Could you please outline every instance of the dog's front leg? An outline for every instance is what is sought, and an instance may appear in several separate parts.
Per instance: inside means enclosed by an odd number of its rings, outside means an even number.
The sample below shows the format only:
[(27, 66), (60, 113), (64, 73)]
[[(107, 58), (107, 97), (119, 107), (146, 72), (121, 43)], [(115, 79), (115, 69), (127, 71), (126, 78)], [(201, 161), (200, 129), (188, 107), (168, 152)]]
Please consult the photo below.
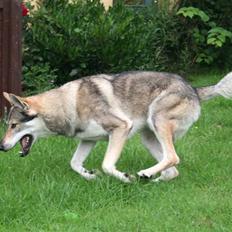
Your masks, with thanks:
[(110, 135), (109, 138), (109, 142), (105, 156), (102, 165), (103, 170), (105, 173), (115, 177), (119, 179), (124, 182), (129, 183), (133, 178), (133, 176), (131, 176), (116, 169), (116, 163), (118, 160), (120, 156), (123, 147), (126, 141), (130, 128), (123, 128), (117, 127), (119, 128), (114, 129)]
[(71, 164), (72, 169), (78, 173), (86, 179), (89, 180), (96, 178), (96, 176), (93, 171), (89, 171), (83, 167), (83, 164), (92, 149), (96, 143), (95, 141), (80, 141), (79, 145), (78, 145), (77, 149), (74, 154), (70, 164)]

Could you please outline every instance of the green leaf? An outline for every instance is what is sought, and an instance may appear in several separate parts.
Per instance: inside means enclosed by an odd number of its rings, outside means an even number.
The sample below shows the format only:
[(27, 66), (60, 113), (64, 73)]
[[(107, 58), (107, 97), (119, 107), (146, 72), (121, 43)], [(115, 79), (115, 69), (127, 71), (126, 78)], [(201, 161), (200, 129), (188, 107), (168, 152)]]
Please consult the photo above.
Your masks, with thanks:
[(79, 33), (82, 31), (80, 28), (76, 28), (75, 27), (74, 32)]
[(212, 21), (208, 23), (209, 26), (213, 28), (214, 27), (216, 27), (216, 23)]
[(216, 40), (215, 38), (211, 38), (207, 39), (207, 44), (209, 44), (214, 45), (214, 44)]
[(200, 57), (198, 57), (196, 60), (197, 63), (200, 63), (204, 60)]
[(217, 47), (222, 47), (223, 43), (219, 40), (215, 41), (216, 48)]
[(219, 35), (217, 38), (223, 43), (225, 43), (226, 37), (223, 35)]
[(188, 17), (192, 19), (195, 16), (199, 16), (203, 22), (208, 22), (210, 18), (209, 17), (206, 13), (198, 8), (192, 7), (183, 7), (178, 10), (177, 15), (183, 15), (184, 17)]

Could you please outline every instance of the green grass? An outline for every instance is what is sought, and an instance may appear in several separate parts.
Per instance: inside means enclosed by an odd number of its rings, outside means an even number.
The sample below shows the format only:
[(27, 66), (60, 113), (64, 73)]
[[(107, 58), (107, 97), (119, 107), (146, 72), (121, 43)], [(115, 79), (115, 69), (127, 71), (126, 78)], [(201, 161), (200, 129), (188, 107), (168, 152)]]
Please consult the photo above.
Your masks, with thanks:
[[(232, 132), (232, 102), (219, 97), (203, 104), (201, 117), (184, 138), (177, 142), (176, 148), (181, 160), (179, 167), (180, 177), (170, 182), (157, 183), (145, 182), (136, 182), (132, 184), (124, 184), (111, 177), (101, 176), (98, 180), (89, 182), (83, 179), (70, 168), (69, 164), (72, 154), (75, 150), (77, 142), (73, 140), (61, 137), (42, 139), (35, 144), (30, 155), (25, 158), (20, 158), (17, 154), (19, 147), (7, 153), (1, 153), (0, 160), (1, 164), (0, 173), (0, 231), (20, 231), (49, 231), (82, 232), (102, 231), (106, 232), (141, 231), (151, 232), (156, 231), (166, 232), (173, 231), (232, 231), (232, 222), (231, 218), (232, 210), (232, 171), (231, 167), (232, 159), (232, 142), (231, 138)], [(133, 173), (152, 165), (154, 161), (140, 143), (138, 136), (130, 140), (124, 149), (122, 156), (118, 164), (119, 169)], [(88, 168), (100, 168), (106, 146), (106, 142), (100, 142), (90, 156), (86, 164)], [(191, 77), (193, 85), (198, 86), (216, 83), (223, 75), (208, 75)]]

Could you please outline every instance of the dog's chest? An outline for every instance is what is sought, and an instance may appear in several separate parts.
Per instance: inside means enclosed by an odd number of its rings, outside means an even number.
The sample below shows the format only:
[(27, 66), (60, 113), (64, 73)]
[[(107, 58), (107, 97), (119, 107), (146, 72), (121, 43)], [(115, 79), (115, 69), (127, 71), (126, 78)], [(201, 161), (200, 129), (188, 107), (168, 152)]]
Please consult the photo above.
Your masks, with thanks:
[(96, 140), (105, 139), (108, 135), (107, 131), (100, 125), (94, 120), (91, 120), (88, 124), (86, 128), (82, 130), (77, 130), (76, 134), (75, 136), (80, 139), (91, 140)]
[[(104, 140), (108, 138), (109, 133), (99, 124), (94, 120), (91, 120), (88, 124), (86, 128), (83, 130), (77, 129), (75, 135), (77, 138), (85, 140)], [(143, 119), (137, 119), (133, 121), (133, 125), (131, 130), (128, 135), (128, 138), (132, 137), (136, 132), (143, 128), (145, 124), (145, 120)]]

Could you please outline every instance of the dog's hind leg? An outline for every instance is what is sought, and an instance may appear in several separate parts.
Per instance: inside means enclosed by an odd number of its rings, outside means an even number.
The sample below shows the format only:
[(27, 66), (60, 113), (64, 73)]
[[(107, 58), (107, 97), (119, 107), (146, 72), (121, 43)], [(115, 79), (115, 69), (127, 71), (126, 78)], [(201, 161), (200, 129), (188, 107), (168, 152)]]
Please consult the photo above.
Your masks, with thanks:
[(157, 164), (153, 166), (150, 168), (143, 170), (142, 170), (137, 174), (141, 177), (150, 178), (154, 176), (159, 172), (161, 172), (169, 168), (178, 164), (179, 162), (179, 158), (176, 153), (173, 143), (173, 128), (174, 126), (170, 120), (167, 120), (163, 118), (158, 119), (157, 117), (157, 121), (160, 123), (156, 123), (153, 127), (154, 132), (161, 145), (163, 153), (163, 157), (161, 161)]
[(189, 128), (198, 118), (200, 114), (200, 108), (199, 101), (194, 94), (187, 92), (190, 91), (185, 89), (182, 91), (178, 90), (173, 92), (163, 92), (158, 98), (153, 101), (149, 107), (148, 117), (147, 122), (149, 127), (154, 133), (161, 146), (163, 156), (159, 163), (145, 170), (141, 170), (137, 175), (147, 177), (149, 178), (156, 175), (156, 174), (176, 165), (179, 163), (179, 158), (175, 150), (174, 143), (173, 145), (175, 139), (186, 133)]
[(80, 141), (80, 142), (72, 158), (71, 163), (70, 163), (73, 170), (78, 173), (86, 179), (89, 180), (96, 178), (96, 176), (93, 171), (89, 171), (83, 167), (83, 164), (92, 149), (96, 143), (97, 142), (91, 141)]
[[(146, 129), (141, 132), (141, 139), (143, 144), (150, 152), (153, 157), (159, 162), (161, 162), (163, 158), (163, 153), (161, 145), (157, 139), (152, 131), (148, 129)], [(154, 179), (155, 182), (162, 181), (168, 181), (178, 176), (179, 174), (178, 170), (173, 166), (161, 172), (161, 174), (158, 178)]]

